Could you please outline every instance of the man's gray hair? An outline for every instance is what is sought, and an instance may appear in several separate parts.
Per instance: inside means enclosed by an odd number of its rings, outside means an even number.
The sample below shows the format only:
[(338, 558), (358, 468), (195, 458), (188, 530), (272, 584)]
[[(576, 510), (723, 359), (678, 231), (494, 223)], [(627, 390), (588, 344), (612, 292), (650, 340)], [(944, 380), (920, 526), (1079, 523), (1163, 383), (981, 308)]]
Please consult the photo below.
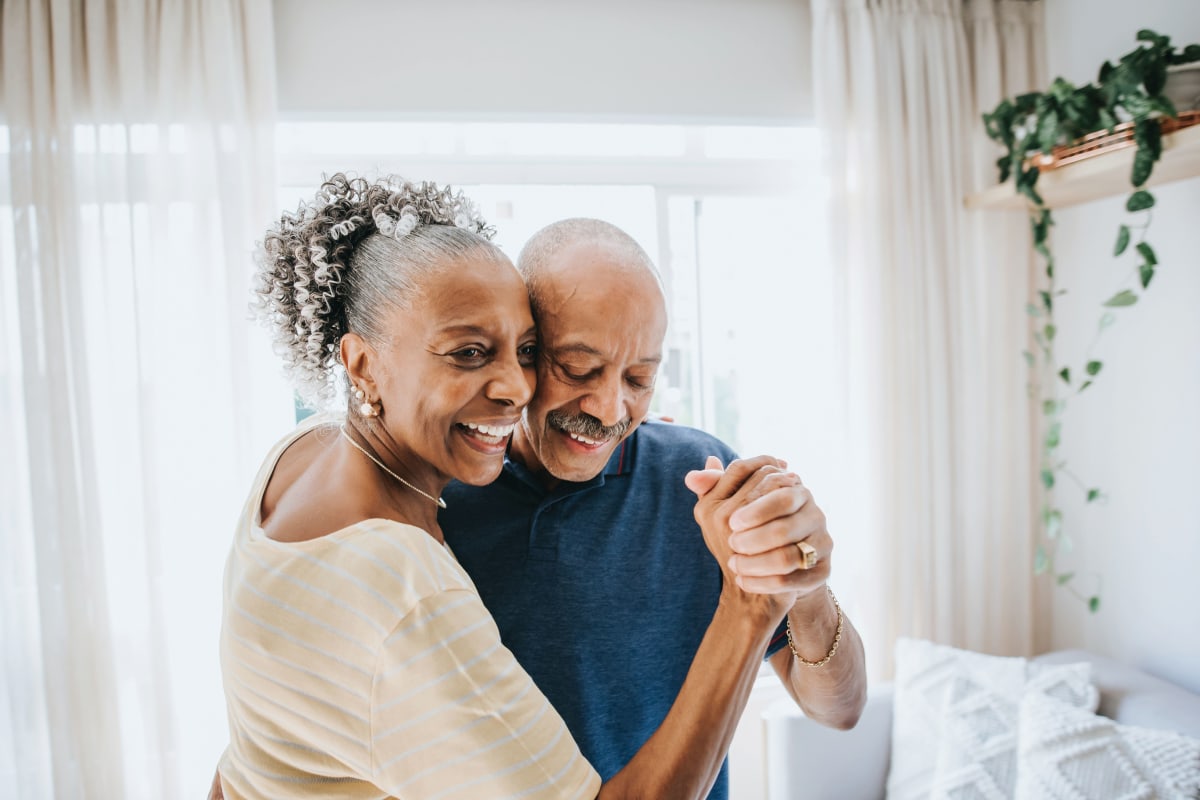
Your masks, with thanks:
[(611, 223), (591, 218), (569, 218), (551, 224), (536, 232), (523, 247), (517, 261), (517, 267), (527, 284), (535, 314), (539, 311), (543, 288), (542, 282), (547, 264), (564, 249), (581, 244), (595, 244), (608, 251), (622, 268), (637, 272), (650, 273), (661, 286), (661, 277), (653, 262), (643, 248), (627, 233)]

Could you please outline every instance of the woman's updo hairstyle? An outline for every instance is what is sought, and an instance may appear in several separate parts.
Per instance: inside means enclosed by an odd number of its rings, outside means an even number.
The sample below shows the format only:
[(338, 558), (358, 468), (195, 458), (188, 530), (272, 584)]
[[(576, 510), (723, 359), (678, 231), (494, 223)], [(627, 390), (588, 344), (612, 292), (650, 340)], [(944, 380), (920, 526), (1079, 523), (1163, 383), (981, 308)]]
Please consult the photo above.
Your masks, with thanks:
[(373, 182), (337, 173), (323, 183), (312, 202), (302, 202), (295, 213), (286, 213), (266, 234), (260, 252), (254, 292), (256, 316), (273, 330), (275, 348), (284, 360), (285, 370), (306, 403), (313, 407), (330, 407), (337, 396), (341, 337), (351, 331), (377, 343), (383, 334), (382, 322), (389, 309), (410, 307), (419, 288), (419, 278), (449, 261), (480, 254), (497, 260), (505, 257), (490, 241), (495, 232), (480, 216), (473, 203), (460, 193), (430, 182), (412, 183), (392, 175)]

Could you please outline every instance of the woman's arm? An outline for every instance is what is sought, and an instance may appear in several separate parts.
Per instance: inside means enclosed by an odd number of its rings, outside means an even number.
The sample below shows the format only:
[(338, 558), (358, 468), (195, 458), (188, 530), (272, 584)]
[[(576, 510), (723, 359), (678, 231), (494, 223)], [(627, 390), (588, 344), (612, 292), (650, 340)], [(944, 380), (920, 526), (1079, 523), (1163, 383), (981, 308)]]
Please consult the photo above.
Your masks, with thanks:
[(793, 598), (742, 592), (729, 569), (729, 518), (735, 510), (756, 497), (790, 483), (789, 475), (773, 457), (737, 460), (718, 476), (719, 463), (709, 463), (710, 471), (689, 475), (688, 484), (700, 497), (694, 513), (707, 542), (723, 573), (723, 585), (719, 603), (678, 695), (664, 721), (624, 768), (602, 785), (599, 798), (651, 797), (668, 799), (705, 797), (715, 782), (771, 638)]

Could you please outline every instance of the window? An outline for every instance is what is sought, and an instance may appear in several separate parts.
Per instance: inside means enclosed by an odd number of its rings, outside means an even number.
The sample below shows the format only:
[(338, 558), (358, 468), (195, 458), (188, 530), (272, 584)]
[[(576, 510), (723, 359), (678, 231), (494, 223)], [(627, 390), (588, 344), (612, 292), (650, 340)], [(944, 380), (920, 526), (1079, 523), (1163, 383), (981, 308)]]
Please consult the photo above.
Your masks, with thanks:
[(610, 220), (631, 234), (659, 265), (667, 288), (670, 320), (665, 360), (652, 410), (715, 434), (743, 453), (771, 452), (795, 460), (811, 460), (826, 447), (821, 426), (801, 424), (804, 419), (818, 419), (832, 373), (832, 287), (824, 225), (824, 195), (815, 130), (792, 127), (291, 120), (278, 124), (281, 209), (312, 195), (322, 176), (341, 170), (371, 176), (387, 173), (457, 185), (473, 198), (498, 231), (496, 242), (514, 261), (527, 237), (547, 223), (574, 215)]

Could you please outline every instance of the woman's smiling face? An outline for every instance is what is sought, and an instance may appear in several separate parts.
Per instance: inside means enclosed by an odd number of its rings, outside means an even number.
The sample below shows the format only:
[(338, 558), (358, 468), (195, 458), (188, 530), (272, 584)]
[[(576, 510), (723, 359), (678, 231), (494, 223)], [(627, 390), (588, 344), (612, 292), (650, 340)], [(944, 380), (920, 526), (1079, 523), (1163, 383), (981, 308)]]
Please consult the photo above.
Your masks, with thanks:
[[(474, 485), (488, 484), (499, 475), (509, 439), (534, 391), (537, 340), (525, 284), (511, 263), (498, 253), (482, 251), (448, 263), (421, 277), (409, 307), (393, 309), (387, 318), (371, 371), (384, 415), (380, 418), (402, 461), (416, 475), (432, 468), (434, 480), (452, 478)], [(426, 464), (410, 463), (410, 454)]]

